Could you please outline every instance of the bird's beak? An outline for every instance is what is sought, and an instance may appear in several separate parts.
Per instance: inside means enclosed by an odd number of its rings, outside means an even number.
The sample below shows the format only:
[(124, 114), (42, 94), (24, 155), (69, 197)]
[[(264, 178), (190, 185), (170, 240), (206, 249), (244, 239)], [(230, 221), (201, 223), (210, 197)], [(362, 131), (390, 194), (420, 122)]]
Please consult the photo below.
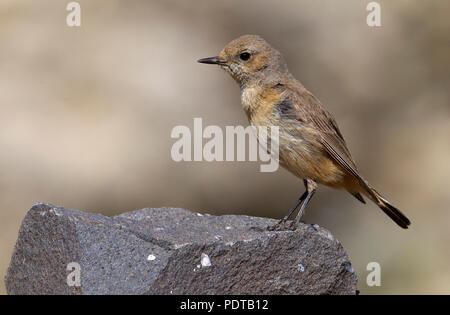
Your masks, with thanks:
[(199, 63), (210, 64), (224, 64), (227, 62), (218, 58), (220, 57), (216, 56), (214, 57), (212, 57), (200, 59), (198, 61)]

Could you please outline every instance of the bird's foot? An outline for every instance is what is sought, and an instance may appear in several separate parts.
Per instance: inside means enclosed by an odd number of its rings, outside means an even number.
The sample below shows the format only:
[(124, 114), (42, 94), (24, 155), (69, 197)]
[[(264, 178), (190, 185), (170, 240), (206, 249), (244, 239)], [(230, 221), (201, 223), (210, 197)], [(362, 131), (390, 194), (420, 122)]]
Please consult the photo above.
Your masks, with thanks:
[(267, 230), (270, 231), (295, 231), (298, 227), (298, 225), (295, 220), (288, 220), (290, 221), (284, 220), (280, 220), (279, 222), (273, 225), (267, 227)]

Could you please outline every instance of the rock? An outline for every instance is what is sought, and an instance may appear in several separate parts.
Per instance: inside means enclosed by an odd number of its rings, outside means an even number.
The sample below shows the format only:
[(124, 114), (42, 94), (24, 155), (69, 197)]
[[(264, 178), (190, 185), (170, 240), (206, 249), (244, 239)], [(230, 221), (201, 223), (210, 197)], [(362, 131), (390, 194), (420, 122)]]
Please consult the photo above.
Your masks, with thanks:
[(355, 294), (357, 279), (348, 257), (340, 243), (326, 229), (301, 223), (296, 231), (267, 231), (267, 227), (277, 222), (272, 219), (232, 215), (219, 216), (205, 215), (174, 208), (145, 209), (110, 217), (39, 203), (31, 208), (23, 221), (5, 281), (8, 294)]

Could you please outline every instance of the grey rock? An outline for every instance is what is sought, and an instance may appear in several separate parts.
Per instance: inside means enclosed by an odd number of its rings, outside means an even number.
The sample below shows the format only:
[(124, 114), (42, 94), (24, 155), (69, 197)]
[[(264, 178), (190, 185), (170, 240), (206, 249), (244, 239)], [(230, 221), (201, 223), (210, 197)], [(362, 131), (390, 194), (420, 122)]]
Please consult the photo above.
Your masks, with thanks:
[[(39, 203), (30, 209), (23, 221), (5, 281), (8, 294), (355, 294), (357, 279), (348, 257), (340, 243), (326, 230), (320, 227), (302, 224), (294, 231), (267, 231), (268, 227), (277, 222), (272, 219), (233, 215), (217, 216), (196, 214), (183, 209), (165, 208), (139, 210), (114, 217), (110, 217)], [(72, 278), (74, 269), (66, 270), (70, 262), (78, 263), (81, 270), (81, 286), (68, 286), (67, 277)]]

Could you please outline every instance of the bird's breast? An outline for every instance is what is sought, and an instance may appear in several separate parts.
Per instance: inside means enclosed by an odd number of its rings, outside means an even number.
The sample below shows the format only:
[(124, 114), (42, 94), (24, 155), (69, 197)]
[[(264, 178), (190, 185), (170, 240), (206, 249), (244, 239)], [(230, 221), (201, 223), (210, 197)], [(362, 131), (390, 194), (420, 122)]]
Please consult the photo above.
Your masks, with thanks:
[(291, 110), (283, 92), (272, 88), (265, 89), (257, 87), (242, 89), (241, 96), (242, 106), (247, 114), (250, 124), (254, 126), (263, 126), (268, 127), (275, 126), (279, 126), (279, 154), (281, 165), (285, 167), (295, 175), (301, 178), (310, 178), (315, 180), (320, 183), (324, 183), (331, 186), (340, 181), (343, 174), (340, 170), (325, 152), (319, 142), (317, 132), (306, 125), (302, 123), (301, 119), (292, 119), (287, 111)]
[(258, 106), (260, 95), (261, 89), (257, 87), (250, 87), (242, 89), (241, 94), (241, 101), (243, 108), (247, 114), (248, 115), (252, 113)]
[(278, 125), (279, 124), (274, 120), (274, 109), (277, 103), (280, 101), (281, 95), (279, 92), (272, 88), (265, 88), (257, 86), (254, 86), (245, 88), (241, 91), (241, 100), (243, 108), (246, 113), (251, 124), (258, 126)]

